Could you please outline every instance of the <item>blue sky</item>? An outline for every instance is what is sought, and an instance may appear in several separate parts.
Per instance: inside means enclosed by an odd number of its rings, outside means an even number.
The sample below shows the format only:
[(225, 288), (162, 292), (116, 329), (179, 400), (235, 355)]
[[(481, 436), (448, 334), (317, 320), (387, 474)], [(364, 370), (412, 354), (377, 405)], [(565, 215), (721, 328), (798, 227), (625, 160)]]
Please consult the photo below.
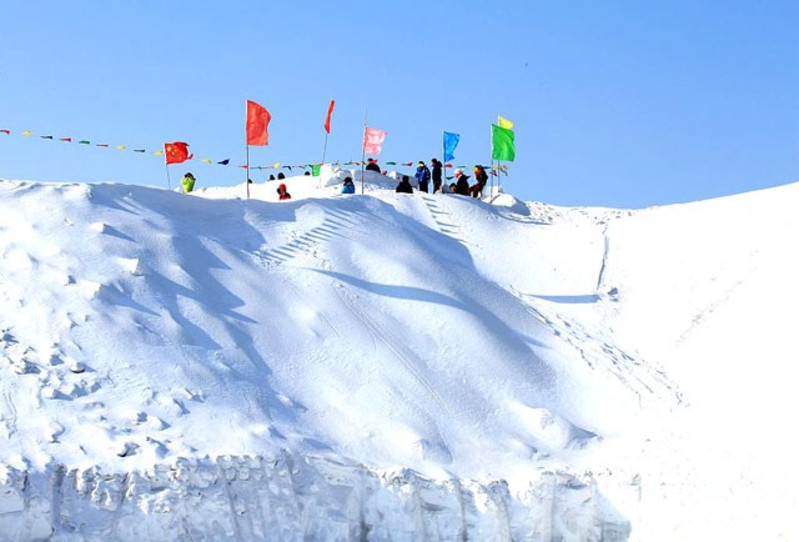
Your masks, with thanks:
[[(12, 129), (12, 136), (0, 135), (0, 178), (129, 183), (165, 186), (164, 161), (150, 154), (166, 141), (187, 140), (196, 157), (244, 163), (244, 103), (251, 98), (272, 112), (269, 147), (251, 147), (251, 164), (308, 163), (322, 159), (324, 114), (331, 97), (337, 100), (327, 157), (343, 161), (359, 159), (364, 116), (368, 108), (369, 125), (389, 131), (381, 160), (412, 161), (440, 156), (443, 129), (462, 134), (455, 163), (487, 163), (490, 159), (490, 125), (500, 113), (516, 123), (517, 158), (503, 184), (519, 198), (568, 205), (639, 207), (708, 198), (799, 180), (799, 7), (796, 1), (546, 2), (528, 1), (486, 2), (316, 2), (297, 0), (290, 2), (8, 2), (0, 19), (0, 129)], [(171, 167), (173, 185), (187, 169), (195, 172), (199, 186), (235, 184), (244, 180), (244, 170), (195, 162)], [(148, 149), (147, 155), (39, 139), (42, 134)], [(267, 172), (252, 172), (255, 182), (264, 181)], [(34, 131), (32, 138), (20, 137), (22, 130)]]

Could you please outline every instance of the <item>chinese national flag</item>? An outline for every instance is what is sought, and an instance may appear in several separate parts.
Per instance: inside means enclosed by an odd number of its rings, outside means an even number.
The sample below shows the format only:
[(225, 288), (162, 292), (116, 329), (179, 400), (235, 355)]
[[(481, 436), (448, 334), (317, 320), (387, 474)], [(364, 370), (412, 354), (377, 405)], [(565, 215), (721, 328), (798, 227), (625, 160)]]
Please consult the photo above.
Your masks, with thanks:
[(329, 134), (330, 132), (330, 128), (331, 118), (335, 105), (335, 100), (331, 100), (328, 110), (327, 115), (324, 126), (326, 133)]
[(164, 153), (166, 161), (166, 164), (180, 163), (193, 158), (193, 154), (188, 154), (188, 143), (183, 142), (164, 143)]
[(246, 145), (264, 146), (268, 145), (268, 125), (271, 119), (270, 113), (262, 106), (247, 99), (246, 137), (247, 139)]

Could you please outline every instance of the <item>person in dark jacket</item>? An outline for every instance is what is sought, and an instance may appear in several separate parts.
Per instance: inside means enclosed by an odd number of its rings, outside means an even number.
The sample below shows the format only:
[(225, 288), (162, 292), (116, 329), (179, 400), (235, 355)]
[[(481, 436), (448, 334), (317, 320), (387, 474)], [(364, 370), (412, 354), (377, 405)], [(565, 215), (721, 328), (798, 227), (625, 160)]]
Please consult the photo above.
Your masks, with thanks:
[(459, 168), (455, 170), (456, 185), (455, 190), (456, 194), (468, 196), (470, 187), (469, 184), (469, 176), (463, 174), (463, 171)]
[(279, 200), (287, 200), (291, 199), (291, 195), (287, 192), (287, 188), (285, 184), (281, 183), (277, 189), (277, 192), (279, 196)]
[(430, 178), (430, 171), (423, 161), (419, 161), (415, 176), (418, 182), (418, 190), (428, 194), (428, 186)]
[(369, 171), (373, 171), (378, 173), (382, 173), (376, 159), (370, 157), (367, 161), (367, 165), (365, 166), (365, 170)]
[(348, 176), (344, 179), (341, 191), (341, 194), (355, 194), (355, 186), (351, 177)]
[(432, 177), (434, 192), (435, 193), (440, 191), (442, 183), (442, 170), (443, 164), (435, 158), (431, 158), (432, 170)]
[(482, 192), (484, 187), (488, 181), (488, 176), (484, 169), (481, 165), (474, 165), (474, 171), (476, 183), (469, 188), (469, 193), (472, 197), (477, 198), (482, 197)]
[(274, 174), (270, 174), (269, 179), (267, 180), (274, 181), (275, 179), (275, 178)]
[(278, 180), (282, 180), (285, 179), (285, 176), (283, 172), (279, 172), (277, 178)]
[(409, 181), (409, 177), (403, 174), (402, 179), (396, 188), (396, 193), (406, 193), (413, 194), (413, 188)]

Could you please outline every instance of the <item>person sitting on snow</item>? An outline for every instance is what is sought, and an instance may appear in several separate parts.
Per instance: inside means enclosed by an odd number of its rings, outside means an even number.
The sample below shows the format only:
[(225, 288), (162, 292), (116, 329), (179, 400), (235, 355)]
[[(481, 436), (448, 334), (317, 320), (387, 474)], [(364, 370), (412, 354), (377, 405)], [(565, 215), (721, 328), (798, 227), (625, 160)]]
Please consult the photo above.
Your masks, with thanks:
[(468, 180), (469, 176), (463, 174), (463, 169), (457, 168), (454, 173), (456, 180), (455, 194), (468, 196), (470, 188)]
[(183, 193), (188, 193), (192, 192), (195, 184), (196, 179), (191, 172), (187, 172), (182, 179), (181, 182)]
[(344, 180), (341, 191), (341, 194), (355, 194), (355, 186), (351, 177), (346, 177)]
[(473, 169), (474, 169), (476, 184), (472, 185), (469, 190), (470, 195), (475, 198), (482, 197), (482, 192), (484, 187), (488, 181), (488, 176), (484, 169), (481, 165), (475, 165)]
[(413, 194), (413, 188), (409, 181), (409, 177), (403, 174), (402, 179), (396, 188), (396, 193), (406, 193)]
[(279, 200), (287, 200), (291, 199), (291, 195), (287, 192), (287, 188), (285, 183), (281, 183), (277, 189), (277, 192), (279, 196)]

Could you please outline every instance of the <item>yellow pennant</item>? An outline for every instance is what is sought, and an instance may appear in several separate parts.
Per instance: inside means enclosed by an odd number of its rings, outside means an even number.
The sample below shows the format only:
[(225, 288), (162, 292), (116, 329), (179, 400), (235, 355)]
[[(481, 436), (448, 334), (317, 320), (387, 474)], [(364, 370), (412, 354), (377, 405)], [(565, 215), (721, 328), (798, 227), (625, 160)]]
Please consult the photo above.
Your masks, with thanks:
[(514, 123), (507, 119), (499, 115), (498, 120), (498, 125), (502, 128), (509, 129), (513, 129), (514, 125)]
[(153, 152), (153, 155), (158, 156), (159, 156), (163, 155), (163, 151), (159, 151), (161, 150)]
[(280, 163), (276, 162), (272, 167), (276, 169), (280, 167)]
[(31, 131), (24, 131), (20, 134), (24, 136), (29, 136), (33, 135), (33, 132)]
[(127, 148), (127, 146), (123, 145), (118, 145), (117, 144), (116, 149), (121, 150), (126, 150)]
[(202, 159), (201, 161), (208, 164), (212, 164), (212, 160), (210, 159)]

